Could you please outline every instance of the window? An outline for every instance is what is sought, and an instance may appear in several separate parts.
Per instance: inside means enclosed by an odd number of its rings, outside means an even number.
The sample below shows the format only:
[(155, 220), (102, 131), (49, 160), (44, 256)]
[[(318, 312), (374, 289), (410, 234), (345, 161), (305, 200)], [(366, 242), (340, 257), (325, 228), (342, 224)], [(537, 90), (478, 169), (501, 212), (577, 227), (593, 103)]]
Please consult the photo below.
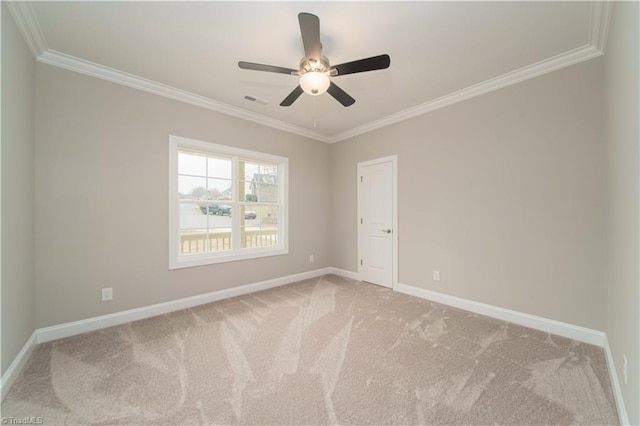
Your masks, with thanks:
[(175, 136), (170, 136), (170, 182), (169, 186), (170, 246), (170, 269), (172, 269), (283, 254), (287, 254), (287, 158)]

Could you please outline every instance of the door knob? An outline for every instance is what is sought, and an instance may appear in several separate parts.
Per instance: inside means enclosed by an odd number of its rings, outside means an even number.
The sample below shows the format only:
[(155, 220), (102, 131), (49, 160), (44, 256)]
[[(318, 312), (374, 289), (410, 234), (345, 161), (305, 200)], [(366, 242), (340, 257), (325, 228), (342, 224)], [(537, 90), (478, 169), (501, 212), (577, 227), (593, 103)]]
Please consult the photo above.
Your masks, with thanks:
[(390, 229), (385, 229), (387, 230), (382, 230), (382, 232), (388, 233), (388, 234), (392, 232), (392, 230)]

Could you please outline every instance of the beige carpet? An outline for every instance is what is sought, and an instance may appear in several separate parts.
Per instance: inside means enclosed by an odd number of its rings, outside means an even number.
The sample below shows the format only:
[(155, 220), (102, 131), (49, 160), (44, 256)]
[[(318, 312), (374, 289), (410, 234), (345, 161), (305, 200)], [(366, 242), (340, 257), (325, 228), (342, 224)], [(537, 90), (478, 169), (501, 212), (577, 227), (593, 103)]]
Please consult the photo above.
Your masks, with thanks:
[(400, 294), (377, 286), (329, 275), (324, 277), (39, 345), (2, 405), (2, 417), (42, 417), (45, 425), (74, 424), (258, 424), (262, 425), (303, 424), (618, 424), (603, 349)]

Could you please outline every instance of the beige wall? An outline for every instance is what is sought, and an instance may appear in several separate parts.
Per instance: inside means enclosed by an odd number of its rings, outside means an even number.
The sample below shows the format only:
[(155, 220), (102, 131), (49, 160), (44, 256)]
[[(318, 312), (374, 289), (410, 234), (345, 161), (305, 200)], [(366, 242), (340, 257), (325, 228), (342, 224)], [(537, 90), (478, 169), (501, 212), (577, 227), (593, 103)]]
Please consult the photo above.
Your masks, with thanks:
[[(331, 202), (327, 171), (330, 166), (330, 145), (255, 124), (214, 112), (43, 64), (37, 65), (36, 155), (36, 241), (37, 327), (43, 327), (214, 291), (329, 266), (330, 219), (326, 209)], [(168, 271), (168, 159), (170, 134), (219, 143), (289, 157), (290, 185), (289, 255)], [(104, 287), (113, 287), (114, 301), (100, 302), (100, 289)], [(315, 254), (315, 263), (308, 263), (309, 254)]]
[(35, 61), (16, 26), (4, 2), (2, 6), (2, 70), (1, 119), (2, 123), (1, 168), (1, 250), (2, 254), (1, 267), (1, 325), (1, 370), (3, 374), (31, 335), (35, 327), (34, 235), (34, 101)]
[[(356, 162), (394, 154), (398, 155), (399, 179), (399, 282), (406, 284), (599, 330), (603, 328), (603, 225), (602, 62), (598, 59), (567, 68), (336, 144), (333, 150), (333, 216), (338, 219), (334, 223), (332, 265), (351, 271), (357, 271), (356, 200)], [(431, 270), (441, 270), (442, 280), (438, 283), (431, 280)]]
[[(617, 2), (614, 7), (604, 63), (605, 120), (607, 204), (606, 226), (608, 231), (607, 264), (605, 279), (605, 328), (625, 402), (630, 424), (640, 424), (640, 369), (640, 279), (639, 264), (640, 258), (639, 237), (640, 173), (639, 90), (640, 60), (639, 7), (638, 2)], [(624, 384), (622, 374), (624, 353), (628, 361), (628, 385)]]

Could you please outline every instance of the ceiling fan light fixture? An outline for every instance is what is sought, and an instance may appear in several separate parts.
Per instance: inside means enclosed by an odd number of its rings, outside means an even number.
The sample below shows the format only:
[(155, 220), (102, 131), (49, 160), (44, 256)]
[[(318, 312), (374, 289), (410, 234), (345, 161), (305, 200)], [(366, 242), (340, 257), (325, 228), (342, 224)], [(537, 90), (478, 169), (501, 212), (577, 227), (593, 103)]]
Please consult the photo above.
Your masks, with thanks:
[(324, 72), (318, 71), (310, 71), (303, 74), (300, 78), (300, 85), (305, 93), (314, 96), (320, 95), (326, 92), (329, 87), (331, 82), (329, 78)]

